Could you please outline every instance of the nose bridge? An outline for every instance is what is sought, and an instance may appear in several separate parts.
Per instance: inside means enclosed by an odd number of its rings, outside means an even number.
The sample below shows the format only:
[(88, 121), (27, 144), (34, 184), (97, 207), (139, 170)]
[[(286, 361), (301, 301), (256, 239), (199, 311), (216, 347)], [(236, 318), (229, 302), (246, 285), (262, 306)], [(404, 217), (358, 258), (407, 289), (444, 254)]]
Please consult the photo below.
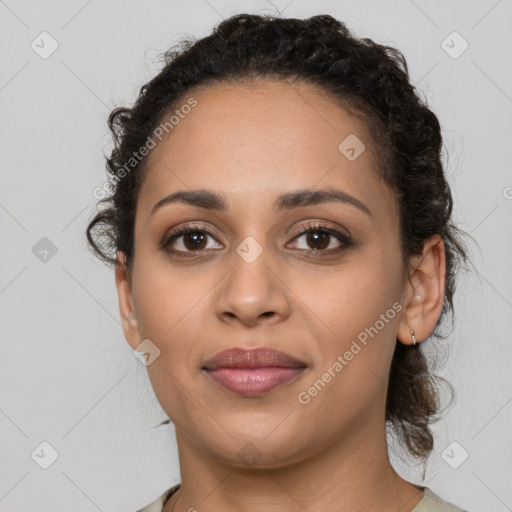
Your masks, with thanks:
[(262, 230), (260, 230), (260, 234), (248, 235), (233, 249), (232, 260), (233, 267), (229, 280), (231, 286), (237, 289), (248, 300), (253, 302), (260, 301), (269, 295), (273, 286), (272, 280), (274, 276), (269, 267), (271, 266), (271, 250), (263, 236)]
[[(218, 315), (236, 316), (243, 322), (249, 324), (256, 322), (261, 315), (269, 316), (283, 316), (287, 314), (288, 304), (285, 288), (278, 277), (273, 260), (273, 250), (268, 244), (267, 234), (261, 223), (257, 223), (261, 229), (251, 229), (252, 234), (244, 237), (238, 244), (233, 247), (231, 257), (231, 270), (227, 275), (216, 306)], [(244, 225), (256, 225), (250, 222)]]
[(238, 229), (236, 231), (236, 235), (237, 239), (234, 246), (233, 263), (238, 267), (244, 268), (244, 264), (251, 267), (265, 268), (265, 264), (270, 264), (269, 258), (272, 251), (272, 247), (270, 238), (273, 219), (268, 215), (269, 207), (268, 203), (262, 204), (256, 197), (244, 204), (240, 204), (237, 216)]

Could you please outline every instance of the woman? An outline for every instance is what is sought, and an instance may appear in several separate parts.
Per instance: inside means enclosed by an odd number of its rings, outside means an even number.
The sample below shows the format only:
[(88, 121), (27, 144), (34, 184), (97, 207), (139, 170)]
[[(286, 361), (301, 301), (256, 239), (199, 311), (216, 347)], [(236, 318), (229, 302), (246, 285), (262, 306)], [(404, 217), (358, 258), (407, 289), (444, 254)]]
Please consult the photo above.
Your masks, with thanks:
[(164, 69), (143, 88), (133, 108), (116, 108), (108, 119), (116, 145), (108, 161), (110, 195), (102, 200), (107, 204), (90, 222), (86, 235), (95, 252), (114, 267), (124, 334), (132, 349), (141, 354), (158, 400), (175, 425), (182, 481), (142, 510), (146, 512), (223, 511), (461, 511), (428, 489), (400, 478), (389, 462), (385, 426), (392, 427), (412, 456), (425, 460), (434, 447), (430, 426), (440, 409), (437, 385), (422, 353), (422, 343), (437, 333), (442, 320), (453, 308), (456, 268), (467, 259), (460, 231), (451, 223), (452, 199), (440, 158), (442, 143), (438, 119), (417, 96), (409, 81), (406, 62), (398, 50), (354, 37), (343, 23), (325, 14), (302, 20), (240, 14), (223, 21), (208, 37), (168, 50)]

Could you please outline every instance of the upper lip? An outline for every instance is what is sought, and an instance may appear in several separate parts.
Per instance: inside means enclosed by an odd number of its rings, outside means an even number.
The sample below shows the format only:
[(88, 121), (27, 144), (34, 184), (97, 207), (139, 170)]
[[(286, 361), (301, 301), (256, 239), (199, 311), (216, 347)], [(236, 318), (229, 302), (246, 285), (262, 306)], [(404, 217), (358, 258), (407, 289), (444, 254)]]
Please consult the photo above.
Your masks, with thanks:
[(298, 368), (307, 366), (305, 363), (283, 352), (264, 347), (263, 348), (249, 349), (233, 348), (218, 353), (204, 363), (203, 368), (210, 370), (221, 368), (249, 368), (272, 367), (277, 367)]

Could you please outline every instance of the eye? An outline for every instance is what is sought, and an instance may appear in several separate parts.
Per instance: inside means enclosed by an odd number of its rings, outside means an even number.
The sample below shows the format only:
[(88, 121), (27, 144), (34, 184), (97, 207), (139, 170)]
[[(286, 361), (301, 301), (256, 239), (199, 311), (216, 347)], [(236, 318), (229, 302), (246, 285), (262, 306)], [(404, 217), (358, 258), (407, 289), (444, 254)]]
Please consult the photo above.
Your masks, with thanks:
[[(305, 239), (305, 244), (314, 247), (311, 249), (306, 248), (305, 250), (318, 255), (329, 255), (340, 251), (348, 247), (352, 244), (350, 237), (333, 228), (321, 223), (309, 223), (306, 231), (302, 232), (293, 239), (296, 240)], [(339, 243), (334, 248), (329, 246), (333, 243), (333, 238), (337, 239)]]
[[(207, 238), (210, 237), (215, 240), (212, 234), (201, 226), (187, 225), (175, 231), (166, 236), (162, 242), (162, 248), (175, 255), (180, 256), (191, 256), (190, 252), (200, 252), (204, 249), (209, 248)], [(174, 245), (174, 248), (169, 248)]]

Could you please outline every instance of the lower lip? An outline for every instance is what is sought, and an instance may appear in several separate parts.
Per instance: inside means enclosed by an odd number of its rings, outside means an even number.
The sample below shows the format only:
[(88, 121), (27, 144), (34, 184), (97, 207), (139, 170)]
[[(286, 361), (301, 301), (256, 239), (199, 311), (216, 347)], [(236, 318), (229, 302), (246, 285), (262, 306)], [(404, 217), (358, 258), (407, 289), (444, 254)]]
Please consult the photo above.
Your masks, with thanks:
[(211, 379), (218, 385), (230, 391), (243, 396), (257, 396), (273, 390), (291, 381), (300, 375), (305, 369), (305, 367), (297, 368), (273, 367), (266, 367), (262, 368), (219, 368), (212, 370), (206, 370)]

